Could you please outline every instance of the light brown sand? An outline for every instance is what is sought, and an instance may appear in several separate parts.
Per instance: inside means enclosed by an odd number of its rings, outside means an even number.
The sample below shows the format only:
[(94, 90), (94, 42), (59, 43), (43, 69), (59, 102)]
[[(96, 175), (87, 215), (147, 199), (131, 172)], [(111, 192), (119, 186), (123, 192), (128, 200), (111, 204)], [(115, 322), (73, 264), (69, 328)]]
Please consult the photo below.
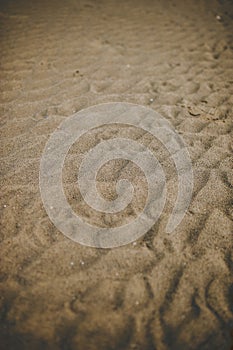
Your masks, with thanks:
[[(1, 1), (0, 19), (1, 23), (1, 98), (0, 102), (1, 144), (1, 210), (0, 321), (0, 350), (34, 350), (38, 349), (57, 350), (99, 350), (122, 349), (159, 350), (172, 349), (183, 350), (230, 349), (233, 342), (233, 301), (232, 170), (232, 140), (233, 74), (232, 29), (233, 7), (230, 1), (203, 0), (133, 1), (93, 0), (39, 1)], [(183, 221), (172, 237), (163, 233), (170, 211), (169, 205), (157, 224), (136, 244), (110, 250), (91, 249), (77, 244), (64, 237), (51, 223), (43, 207), (39, 190), (39, 163), (46, 141), (61, 121), (76, 111), (95, 104), (114, 101), (126, 101), (148, 106), (164, 115), (183, 137), (188, 145), (194, 168), (195, 188), (192, 203)], [(67, 193), (73, 205), (70, 186), (74, 183), (75, 170), (69, 160), (64, 175)], [(94, 138), (90, 134), (76, 150), (86, 150)], [(170, 177), (170, 189), (173, 185), (169, 165), (167, 172)], [(107, 137), (111, 137), (111, 131), (101, 130)], [(88, 215), (88, 208), (83, 208), (83, 216)]]

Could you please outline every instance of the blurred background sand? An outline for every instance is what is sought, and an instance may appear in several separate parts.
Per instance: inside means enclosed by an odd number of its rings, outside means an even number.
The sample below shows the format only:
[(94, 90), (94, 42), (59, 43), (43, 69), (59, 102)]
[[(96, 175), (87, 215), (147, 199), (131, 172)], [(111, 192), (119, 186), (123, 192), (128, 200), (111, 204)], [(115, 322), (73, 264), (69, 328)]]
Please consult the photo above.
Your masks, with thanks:
[[(232, 187), (233, 183), (232, 156), (233, 56), (232, 52), (233, 16), (233, 5), (231, 1), (201, 0), (168, 0), (122, 1), (110, 0), (52, 1), (1, 0), (0, 19), (1, 24), (0, 113), (1, 135), (1, 183), (0, 212), (1, 217), (0, 262), (0, 348), (4, 350), (58, 350), (115, 350), (119, 349), (160, 350), (172, 349), (183, 350), (231, 349), (233, 341), (233, 284)], [(92, 105), (115, 101), (124, 101), (149, 106), (166, 117), (186, 141), (192, 159), (195, 179), (193, 201), (184, 219), (173, 235), (163, 233), (175, 198), (171, 195), (164, 213), (154, 227), (140, 240), (127, 246), (109, 250), (94, 249), (82, 246), (64, 237), (50, 221), (42, 205), (39, 188), (39, 166), (44, 147), (50, 135), (63, 120), (75, 112)], [(74, 188), (75, 176), (74, 157), (84, 152), (99, 139), (111, 137), (115, 130), (100, 129), (90, 134), (71, 149), (64, 172), (64, 185), (71, 204), (88, 220), (100, 223), (102, 219), (85, 207), (77, 205), (78, 194)], [(174, 170), (164, 155), (164, 162), (171, 190), (175, 188)], [(104, 170), (109, 182), (113, 181), (111, 167)], [(143, 137), (132, 130), (128, 134), (134, 138)], [(145, 144), (150, 144), (150, 139), (144, 139)]]

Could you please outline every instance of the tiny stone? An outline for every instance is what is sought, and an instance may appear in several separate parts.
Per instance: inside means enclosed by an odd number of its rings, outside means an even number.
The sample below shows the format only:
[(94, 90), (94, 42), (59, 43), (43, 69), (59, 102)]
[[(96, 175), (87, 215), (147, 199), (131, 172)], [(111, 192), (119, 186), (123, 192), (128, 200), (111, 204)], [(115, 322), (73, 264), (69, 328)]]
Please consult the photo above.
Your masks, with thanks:
[(216, 14), (216, 18), (219, 22), (221, 20), (221, 16), (217, 15)]
[(137, 244), (137, 242), (133, 242), (133, 246), (136, 246)]
[(153, 102), (155, 100), (152, 98), (150, 98), (150, 102)]
[(7, 206), (8, 205), (4, 204), (3, 207), (6, 208)]
[(80, 260), (80, 264), (83, 265), (84, 265), (84, 261)]
[(73, 266), (74, 264), (73, 260), (71, 263), (70, 261), (70, 265)]

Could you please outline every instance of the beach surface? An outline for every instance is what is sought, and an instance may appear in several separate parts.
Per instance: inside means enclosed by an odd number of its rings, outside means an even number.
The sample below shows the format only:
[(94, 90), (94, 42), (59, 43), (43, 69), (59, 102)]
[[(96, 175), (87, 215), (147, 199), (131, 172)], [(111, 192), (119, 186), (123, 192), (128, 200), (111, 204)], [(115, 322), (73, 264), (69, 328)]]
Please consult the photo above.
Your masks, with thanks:
[[(0, 2), (0, 43), (1, 49), (0, 84), (0, 134), (1, 179), (0, 214), (0, 349), (5, 350), (189, 350), (233, 350), (233, 196), (233, 173), (232, 169), (233, 135), (233, 1), (199, 0), (144, 0), (98, 0), (56, 0), (42, 1), (12, 0)], [(183, 220), (172, 234), (166, 234), (165, 229), (175, 201), (177, 179), (174, 166), (164, 149), (159, 155), (167, 177), (168, 197), (164, 211), (150, 231), (134, 243), (113, 249), (100, 249), (83, 246), (65, 237), (51, 222), (43, 206), (39, 185), (40, 162), (44, 148), (50, 136), (66, 118), (82, 109), (105, 102), (128, 102), (148, 107), (164, 116), (182, 137), (187, 145), (193, 165), (194, 185), (192, 200)], [(130, 219), (134, 219), (141, 207), (145, 184), (136, 170), (129, 170), (127, 175), (138, 174), (140, 180), (136, 184), (141, 194), (135, 201), (135, 207), (117, 217), (101, 216), (83, 203), (76, 185), (77, 167), (85, 153), (102, 139), (109, 139), (115, 135), (126, 135), (142, 142), (156, 151), (159, 147), (151, 138), (134, 129), (118, 130), (113, 126), (91, 131), (71, 148), (66, 160), (63, 173), (64, 190), (74, 210), (88, 222), (105, 227), (125, 224)], [(115, 170), (118, 175), (128, 171), (124, 163), (116, 161), (103, 168), (98, 179), (99, 189), (108, 200), (114, 198)]]

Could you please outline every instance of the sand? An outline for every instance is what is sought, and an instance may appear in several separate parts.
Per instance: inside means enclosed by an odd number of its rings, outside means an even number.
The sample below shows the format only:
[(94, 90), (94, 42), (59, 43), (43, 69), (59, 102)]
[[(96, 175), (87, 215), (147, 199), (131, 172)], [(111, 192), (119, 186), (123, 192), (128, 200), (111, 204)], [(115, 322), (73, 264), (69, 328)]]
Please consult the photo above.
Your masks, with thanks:
[[(165, 350), (170, 349), (206, 350), (233, 349), (233, 283), (232, 188), (233, 184), (232, 165), (233, 142), (232, 138), (233, 76), (232, 30), (233, 7), (231, 1), (194, 0), (96, 1), (92, 0), (40, 1), (1, 1), (0, 17), (1, 27), (1, 66), (0, 71), (1, 87), (0, 108), (1, 138), (1, 171), (0, 310), (0, 349), (5, 350), (77, 350), (109, 350), (114, 349)], [(50, 222), (42, 203), (39, 187), (39, 170), (42, 153), (49, 136), (67, 117), (84, 108), (100, 103), (114, 101), (135, 103), (152, 108), (169, 120), (186, 142), (192, 160), (195, 180), (193, 198), (186, 216), (173, 235), (165, 234), (165, 228), (174, 200), (174, 171), (164, 157), (171, 191), (170, 200), (159, 220), (147, 234), (135, 243), (114, 249), (98, 249), (82, 246), (69, 240)], [(113, 131), (104, 129), (88, 136), (70, 152), (64, 172), (64, 184), (67, 194), (74, 207), (76, 192), (72, 198), (76, 168), (71, 164), (75, 157), (87, 150), (93, 140), (98, 140), (98, 133), (109, 139)], [(76, 205), (75, 209), (88, 219), (98, 223), (104, 222), (87, 208)], [(105, 169), (109, 183), (114, 180), (110, 175), (115, 166)], [(110, 192), (102, 185), (108, 196)]]

